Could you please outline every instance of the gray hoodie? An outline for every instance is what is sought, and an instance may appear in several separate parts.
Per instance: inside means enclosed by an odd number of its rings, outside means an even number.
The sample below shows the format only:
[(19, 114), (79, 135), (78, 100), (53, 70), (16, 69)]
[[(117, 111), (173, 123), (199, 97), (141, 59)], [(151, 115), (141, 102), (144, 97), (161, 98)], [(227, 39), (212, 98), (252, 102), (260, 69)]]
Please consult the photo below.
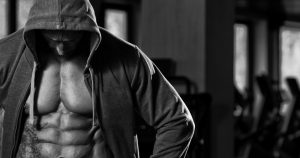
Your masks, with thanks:
[[(87, 60), (84, 73), (85, 83), (93, 100), (94, 113), (100, 123), (107, 146), (111, 153), (110, 157), (102, 156), (101, 158), (139, 158), (137, 135), (137, 117), (141, 118), (148, 124), (154, 128), (156, 132), (156, 138), (153, 150), (152, 158), (180, 158), (184, 157), (186, 153), (195, 128), (191, 115), (186, 106), (178, 94), (148, 57), (138, 48), (135, 46), (115, 37), (103, 29), (98, 27), (92, 7), (88, 0), (35, 0), (30, 12), (25, 28), (1, 40), (0, 41), (0, 104), (5, 110), (3, 130), (4, 135), (3, 142), (2, 158), (14, 158), (19, 145), (20, 137), (22, 132), (24, 104), (30, 92), (34, 94), (35, 88), (35, 75), (39, 73), (39, 64), (38, 52), (35, 47), (40, 44), (35, 35), (36, 30), (45, 29), (58, 30), (62, 29), (67, 30), (78, 30), (90, 32), (90, 43), (89, 56)], [(32, 120), (34, 115), (34, 105), (30, 110), (30, 120)]]

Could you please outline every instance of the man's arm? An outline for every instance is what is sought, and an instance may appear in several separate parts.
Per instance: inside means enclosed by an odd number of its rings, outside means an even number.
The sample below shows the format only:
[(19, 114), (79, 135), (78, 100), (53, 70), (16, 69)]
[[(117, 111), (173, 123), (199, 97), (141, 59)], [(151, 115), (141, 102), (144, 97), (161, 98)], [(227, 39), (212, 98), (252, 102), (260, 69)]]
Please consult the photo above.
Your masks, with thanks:
[(175, 90), (165, 78), (158, 69), (146, 55), (137, 48), (139, 56), (138, 61), (132, 82), (132, 87), (135, 93), (137, 104), (137, 111), (147, 123), (155, 128), (156, 132), (156, 140), (154, 146), (152, 158), (181, 158), (185, 157), (190, 141), (193, 135), (195, 126), (190, 113), (185, 104)]

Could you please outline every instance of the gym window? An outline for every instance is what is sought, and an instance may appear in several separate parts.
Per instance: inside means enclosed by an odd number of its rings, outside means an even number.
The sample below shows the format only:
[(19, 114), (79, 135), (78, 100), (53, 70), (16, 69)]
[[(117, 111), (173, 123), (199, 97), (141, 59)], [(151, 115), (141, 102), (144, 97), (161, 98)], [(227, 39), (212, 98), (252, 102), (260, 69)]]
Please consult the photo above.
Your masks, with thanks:
[(103, 27), (108, 30), (108, 31), (114, 35), (127, 41), (133, 42), (132, 41), (132, 19), (133, 21), (132, 6), (130, 5), (123, 4), (107, 3), (103, 3), (101, 9), (99, 25)]
[(23, 27), (25, 25), (29, 12), (30, 9), (32, 4), (33, 4), (33, 0), (17, 0), (17, 29), (19, 29)]
[(0, 28), (0, 38), (3, 38), (6, 34), (7, 36), (7, 0), (0, 0), (0, 25), (1, 23)]
[(234, 83), (237, 89), (241, 92), (245, 92), (248, 86), (248, 28), (246, 24), (243, 24), (239, 23), (234, 25)]
[(283, 26), (280, 31), (280, 44), (281, 48), (280, 61), (281, 62), (280, 67), (280, 74), (281, 87), (285, 90), (287, 89), (286, 80), (287, 77), (293, 77), (300, 81), (300, 52), (300, 27), (287, 26)]
[(105, 19), (104, 26), (108, 31), (117, 36), (125, 40), (128, 40), (128, 31), (127, 33), (128, 27), (128, 15), (126, 11), (125, 10), (108, 8), (105, 11)]

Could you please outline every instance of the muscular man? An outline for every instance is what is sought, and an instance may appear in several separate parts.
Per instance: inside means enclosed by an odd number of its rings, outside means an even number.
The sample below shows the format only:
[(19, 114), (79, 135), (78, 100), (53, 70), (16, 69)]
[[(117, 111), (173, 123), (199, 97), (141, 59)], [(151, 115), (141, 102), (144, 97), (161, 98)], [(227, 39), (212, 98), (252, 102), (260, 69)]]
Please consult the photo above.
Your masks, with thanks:
[(156, 130), (156, 138), (152, 158), (167, 158), (184, 157), (194, 130), (194, 125), (190, 113), (175, 90), (165, 79), (159, 71), (140, 49), (113, 36), (97, 25), (92, 7), (87, 0), (36, 0), (31, 9), (25, 28), (0, 41), (0, 104), (5, 111), (3, 126), (2, 158), (9, 158), (139, 158), (136, 132), (137, 122), (135, 117), (141, 117)]
[[(18, 152), (17, 158), (56, 158), (60, 157), (69, 158), (76, 158), (87, 157), (96, 158), (100, 156), (111, 157), (106, 153), (101, 152), (103, 147), (103, 138), (101, 138), (101, 132), (98, 123), (93, 122), (93, 109), (91, 97), (84, 83), (84, 78), (83, 74), (85, 63), (89, 55), (76, 49), (84, 35), (84, 32), (78, 31), (52, 31), (42, 31), (38, 32), (46, 43), (40, 57), (41, 63), (41, 73), (39, 77), (36, 77), (36, 86), (38, 90), (36, 97), (36, 118), (32, 121), (36, 126), (31, 126), (30, 121), (30, 117), (26, 117), (25, 126)], [(25, 105), (25, 113), (30, 116), (30, 108), (33, 104), (32, 98), (34, 94), (30, 93)]]

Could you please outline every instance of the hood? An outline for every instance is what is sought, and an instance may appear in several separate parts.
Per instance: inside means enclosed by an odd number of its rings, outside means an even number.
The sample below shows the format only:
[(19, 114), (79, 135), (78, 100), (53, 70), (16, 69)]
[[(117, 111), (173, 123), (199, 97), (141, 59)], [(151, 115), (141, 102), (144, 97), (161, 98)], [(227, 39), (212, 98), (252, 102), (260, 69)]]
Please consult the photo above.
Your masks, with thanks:
[(26, 44), (32, 52), (34, 56), (36, 62), (38, 62), (37, 54), (35, 46), (36, 46), (35, 31), (38, 30), (60, 30), (81, 31), (85, 31), (90, 32), (90, 55), (87, 62), (87, 66), (88, 68), (91, 58), (92, 54), (97, 48), (101, 40), (101, 35), (96, 20), (95, 14), (92, 6), (89, 0), (34, 0), (34, 1), (29, 13), (27, 22), (24, 28), (24, 34), (23, 34)]
[(37, 36), (36, 34), (37, 30), (49, 30), (82, 31), (89, 32), (88, 38), (90, 43), (89, 56), (87, 60), (84, 72), (90, 72), (91, 76), (92, 84), (92, 92), (91, 92), (93, 107), (93, 126), (96, 126), (95, 98), (94, 83), (94, 73), (92, 68), (90, 65), (92, 57), (95, 51), (98, 47), (101, 40), (101, 35), (96, 20), (95, 14), (93, 8), (88, 0), (34, 0), (32, 8), (30, 10), (27, 22), (25, 25), (23, 35), (26, 44), (33, 54), (34, 59), (32, 75), (31, 80), (31, 88), (30, 101), (31, 99), (30, 109), (29, 114), (30, 112), (30, 124), (34, 125), (34, 114), (36, 106), (36, 80), (37, 68), (39, 64), (37, 45), (42, 45), (42, 42), (37, 44)]

